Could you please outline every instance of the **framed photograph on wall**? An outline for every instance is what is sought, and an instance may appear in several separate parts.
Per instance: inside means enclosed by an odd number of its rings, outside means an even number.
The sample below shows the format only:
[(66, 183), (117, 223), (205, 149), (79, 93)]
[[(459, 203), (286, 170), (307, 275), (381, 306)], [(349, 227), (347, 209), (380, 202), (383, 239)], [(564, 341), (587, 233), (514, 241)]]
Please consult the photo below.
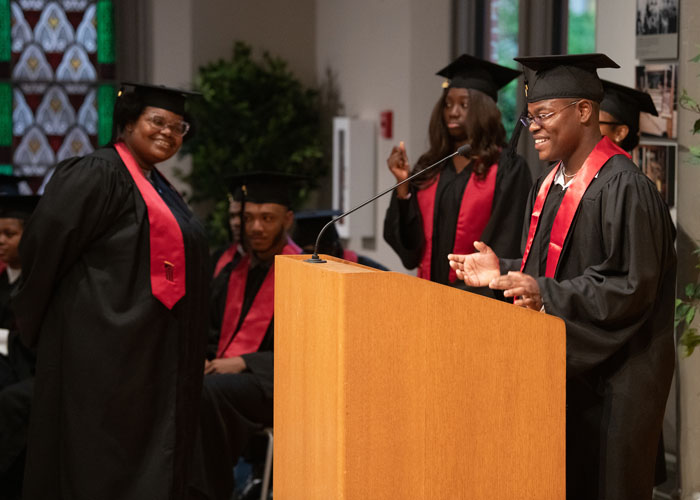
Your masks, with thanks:
[(679, 0), (637, 0), (636, 25), (636, 57), (641, 60), (676, 59), (678, 55), (679, 5)]
[(675, 139), (677, 135), (677, 83), (678, 63), (670, 64), (648, 64), (636, 67), (636, 89), (649, 93), (658, 112), (658, 116), (654, 116), (647, 113), (640, 113), (640, 133), (646, 135)]
[(675, 192), (676, 184), (675, 180), (677, 157), (677, 145), (670, 143), (641, 143), (633, 152), (633, 160), (645, 174), (650, 178), (669, 207), (675, 206)]

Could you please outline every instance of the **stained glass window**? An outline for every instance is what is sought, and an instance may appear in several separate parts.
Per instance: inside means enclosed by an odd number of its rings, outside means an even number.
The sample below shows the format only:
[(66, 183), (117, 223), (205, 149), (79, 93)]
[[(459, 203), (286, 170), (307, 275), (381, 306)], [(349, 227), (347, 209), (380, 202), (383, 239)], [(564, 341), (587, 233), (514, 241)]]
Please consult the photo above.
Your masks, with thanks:
[(110, 141), (114, 98), (114, 29), (112, 0), (0, 0), (0, 172), (28, 176), (32, 187), (37, 188), (47, 171), (57, 162), (73, 156), (86, 154)]

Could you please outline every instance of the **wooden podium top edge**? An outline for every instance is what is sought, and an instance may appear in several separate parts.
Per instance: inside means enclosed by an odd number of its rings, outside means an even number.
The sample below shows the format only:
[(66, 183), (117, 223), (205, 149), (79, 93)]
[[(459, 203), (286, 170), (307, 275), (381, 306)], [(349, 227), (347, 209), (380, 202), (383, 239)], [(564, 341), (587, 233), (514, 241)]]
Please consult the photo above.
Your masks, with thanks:
[(277, 255), (275, 259), (287, 259), (296, 261), (300, 261), (304, 264), (311, 266), (316, 266), (320, 269), (342, 273), (364, 273), (385, 272), (369, 267), (355, 263), (321, 253), (320, 258), (328, 262), (322, 263), (312, 263), (302, 262), (311, 258), (311, 254), (303, 254), (301, 255)]
[[(327, 263), (308, 263), (303, 261), (309, 259), (312, 255), (304, 254), (300, 255), (277, 255), (275, 259), (282, 259), (294, 261), (307, 266), (315, 266), (320, 270), (344, 274), (354, 274), (381, 273), (388, 276), (391, 275), (394, 279), (419, 280), (423, 286), (429, 287), (450, 288), (443, 285), (395, 271), (383, 271), (324, 254), (319, 255)], [(509, 311), (519, 315), (524, 315), (535, 314), (542, 315), (543, 320), (557, 324), (562, 336), (565, 336), (565, 322), (559, 317), (523, 308), (507, 309), (513, 307), (512, 303), (508, 303), (485, 297), (460, 290), (453, 289), (455, 292), (468, 294), (472, 300), (481, 301), (488, 301), (490, 304), (503, 309), (504, 313)]]

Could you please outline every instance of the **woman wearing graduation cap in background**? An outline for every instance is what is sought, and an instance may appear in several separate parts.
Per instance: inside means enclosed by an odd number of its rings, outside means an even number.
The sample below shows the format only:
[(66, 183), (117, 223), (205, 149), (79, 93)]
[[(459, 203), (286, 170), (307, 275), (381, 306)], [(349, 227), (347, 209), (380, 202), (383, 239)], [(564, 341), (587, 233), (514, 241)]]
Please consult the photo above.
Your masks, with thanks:
[[(496, 247), (505, 255), (516, 257), (520, 252), (518, 237), (522, 227), (527, 196), (532, 182), (528, 166), (523, 158), (505, 150), (505, 132), (496, 103), (498, 90), (521, 73), (465, 54), (436, 74), (450, 79), (432, 112), (429, 127), (430, 149), (420, 157), (412, 170), (403, 143), (393, 148), (387, 163), (397, 182), (452, 153), (465, 144), (471, 145), (471, 157), (456, 156), (418, 178), (419, 182), (410, 186), (404, 184), (394, 192), (384, 222), (384, 237), (401, 258), (403, 265), (410, 269), (418, 267), (418, 276), (446, 285), (466, 287), (450, 268), (446, 257), (450, 252), (468, 253), (473, 251), (473, 241), (483, 240)], [(493, 296), (493, 291), (482, 288), (470, 290)]]
[(626, 151), (630, 152), (639, 144), (639, 131), (640, 113), (645, 112), (658, 117), (658, 113), (651, 97), (648, 93), (605, 80), (601, 80), (604, 90), (604, 97), (600, 104), (599, 117), (599, 122), (601, 134), (609, 138), (617, 145)]
[(29, 434), (24, 491), (24, 499), (187, 499), (187, 486), (202, 383), (202, 361), (206, 346), (209, 263), (204, 229), (155, 165), (176, 154), (189, 127), (183, 120), (186, 92), (162, 87), (128, 84), (132, 89), (119, 95), (114, 112), (116, 142), (85, 157), (73, 158), (59, 164), (24, 232), (20, 248), (24, 272), (14, 306), (24, 343), (38, 348), (34, 399)]

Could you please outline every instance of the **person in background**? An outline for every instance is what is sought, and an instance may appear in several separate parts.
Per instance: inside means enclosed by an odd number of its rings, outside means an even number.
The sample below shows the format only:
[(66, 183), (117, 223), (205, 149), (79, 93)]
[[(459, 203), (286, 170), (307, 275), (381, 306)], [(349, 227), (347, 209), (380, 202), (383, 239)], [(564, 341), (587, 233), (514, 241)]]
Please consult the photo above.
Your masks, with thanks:
[(76, 498), (108, 500), (146, 498), (156, 500), (192, 498), (188, 487), (201, 394), (202, 364), (206, 346), (210, 267), (205, 230), (155, 165), (176, 155), (190, 126), (183, 120), (187, 91), (148, 85), (124, 84), (114, 107), (115, 142), (84, 157), (71, 158), (58, 165), (24, 231), (20, 247), (23, 273), (14, 302), (21, 337), (28, 346), (37, 348), (36, 374), (29, 433), (23, 498), (27, 500)]
[[(311, 210), (295, 214), (295, 223), (292, 238), (302, 249), (304, 253), (313, 254), (316, 239), (323, 227), (342, 212), (338, 210)], [(319, 243), (318, 254), (325, 254), (384, 271), (389, 269), (365, 256), (359, 255), (352, 250), (344, 249), (335, 225), (331, 225), (325, 231)]]
[(213, 275), (214, 280), (224, 267), (232, 261), (235, 268), (235, 266), (245, 252), (242, 237), (242, 213), (243, 209), (242, 194), (239, 188), (232, 193), (228, 193), (228, 228), (230, 235), (230, 245), (222, 250), (214, 253), (212, 260), (215, 264)]
[(600, 132), (626, 151), (630, 152), (639, 144), (640, 122), (640, 113), (645, 112), (655, 116), (659, 116), (650, 94), (606, 80), (601, 80), (604, 88), (604, 97), (600, 104), (599, 117)]
[(20, 340), (11, 303), (11, 294), (17, 286), (22, 270), (19, 249), (25, 223), (31, 214), (40, 196), (28, 195), (20, 195), (17, 186), (21, 178), (10, 176), (0, 176), (0, 286), (0, 491), (3, 499), (12, 500), (21, 498), (26, 442), (34, 380), (35, 352), (25, 347)]
[(218, 334), (211, 337), (208, 359), (204, 361), (204, 385), (202, 393), (201, 422), (201, 456), (205, 479), (210, 498), (229, 500), (234, 488), (232, 469), (252, 436), (261, 429), (272, 425), (273, 413), (274, 349), (274, 261), (276, 255), (298, 254), (302, 251), (287, 235), (294, 221), (292, 187), (301, 179), (296, 176), (272, 172), (252, 172), (235, 175), (231, 181), (243, 192), (243, 235), (249, 251), (235, 264), (231, 262), (225, 266), (213, 282), (211, 305), (211, 328)]
[(568, 500), (614, 499), (619, 500), (651, 500), (653, 491), (655, 462), (663, 417), (675, 362), (673, 329), (676, 267), (674, 243), (675, 231), (667, 207), (654, 186), (629, 158), (626, 152), (600, 133), (598, 118), (603, 89), (595, 68), (618, 66), (603, 54), (582, 54), (578, 55), (525, 57), (515, 58), (530, 71), (525, 88), (528, 112), (522, 119), (532, 135), (541, 160), (557, 162), (533, 185), (528, 204), (530, 222), (523, 233), (524, 254), (521, 259), (502, 259), (482, 241), (474, 243), (479, 252), (468, 255), (449, 255), (450, 265), (467, 284), (500, 289), (519, 306), (563, 318), (566, 328), (567, 353), (566, 422), (566, 484)]
[[(472, 242), (479, 239), (484, 240), (504, 255), (515, 257), (519, 252), (518, 240), (512, 235), (521, 233), (527, 194), (532, 183), (529, 169), (524, 159), (512, 151), (503, 149), (506, 145), (505, 132), (496, 103), (498, 90), (518, 76), (520, 72), (464, 54), (436, 74), (450, 79), (433, 109), (429, 126), (430, 149), (421, 156), (412, 168), (403, 142), (393, 148), (387, 163), (397, 182), (452, 153), (465, 144), (471, 145), (470, 157), (456, 156), (418, 178), (418, 183), (402, 185), (394, 191), (384, 222), (384, 238), (400, 257), (404, 266), (410, 269), (418, 267), (418, 276), (446, 285), (465, 287), (448, 265), (446, 257), (449, 253), (467, 253), (473, 251)], [(497, 296), (490, 289), (473, 290), (489, 296)]]

